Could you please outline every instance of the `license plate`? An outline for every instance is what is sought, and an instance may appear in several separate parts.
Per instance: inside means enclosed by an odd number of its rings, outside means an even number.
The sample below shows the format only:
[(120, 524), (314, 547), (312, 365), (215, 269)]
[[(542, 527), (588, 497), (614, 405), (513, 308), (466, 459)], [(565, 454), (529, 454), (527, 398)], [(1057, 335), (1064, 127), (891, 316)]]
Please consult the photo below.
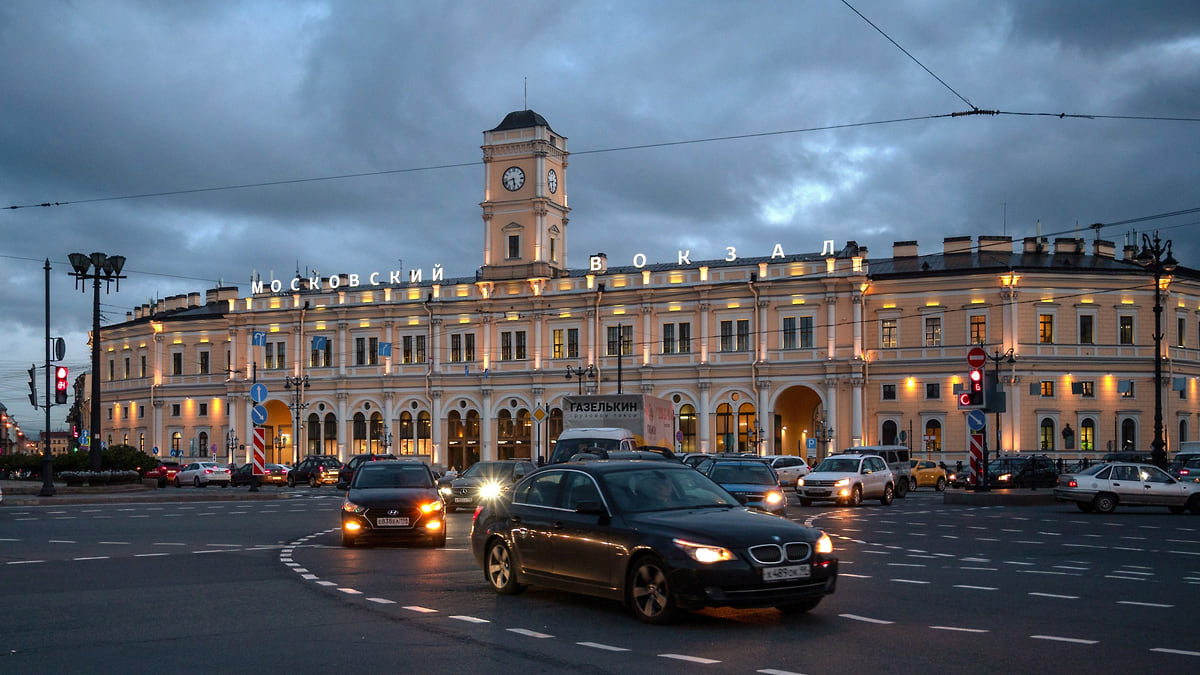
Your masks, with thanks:
[(456, 497), (454, 500), (455, 503), (468, 503), (472, 501), (470, 497)]
[(409, 526), (409, 518), (405, 517), (381, 517), (377, 519), (377, 525), (382, 526)]
[(768, 567), (762, 570), (764, 581), (779, 581), (804, 578), (809, 578), (811, 575), (811, 569), (809, 565), (794, 565), (790, 566)]
[(808, 490), (807, 494), (814, 496), (828, 496), (831, 492), (828, 490)]

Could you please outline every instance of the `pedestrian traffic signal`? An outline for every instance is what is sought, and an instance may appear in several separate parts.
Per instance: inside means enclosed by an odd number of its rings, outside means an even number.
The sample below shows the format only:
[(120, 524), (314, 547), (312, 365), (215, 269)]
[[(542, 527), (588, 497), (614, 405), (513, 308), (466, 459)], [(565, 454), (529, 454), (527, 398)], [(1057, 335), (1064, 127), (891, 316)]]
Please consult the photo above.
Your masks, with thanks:
[(68, 399), (68, 368), (64, 366), (59, 366), (55, 368), (55, 402), (58, 404), (65, 404)]
[(28, 383), (30, 391), (29, 396), (30, 403), (36, 408), (40, 407), (37, 401), (36, 372), (36, 365), (34, 365), (28, 370), (29, 376), (29, 381)]
[(958, 409), (980, 409), (985, 407), (985, 394), (986, 388), (984, 372), (982, 368), (972, 367), (968, 373), (965, 391), (958, 394)]

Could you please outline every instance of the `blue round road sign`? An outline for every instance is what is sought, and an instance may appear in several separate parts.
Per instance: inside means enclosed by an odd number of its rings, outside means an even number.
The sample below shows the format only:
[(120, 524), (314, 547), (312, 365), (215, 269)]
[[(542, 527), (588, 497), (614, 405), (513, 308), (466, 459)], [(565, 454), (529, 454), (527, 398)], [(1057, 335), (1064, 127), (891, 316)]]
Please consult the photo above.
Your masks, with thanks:
[(983, 430), (986, 426), (986, 415), (980, 410), (975, 409), (968, 412), (967, 421), (969, 429), (976, 430)]
[(264, 405), (255, 405), (251, 411), (251, 420), (254, 425), (259, 426), (263, 425), (266, 423), (268, 416), (268, 412)]
[(250, 392), (252, 401), (255, 403), (262, 403), (268, 398), (268, 390), (265, 384), (259, 383), (255, 383), (251, 388)]

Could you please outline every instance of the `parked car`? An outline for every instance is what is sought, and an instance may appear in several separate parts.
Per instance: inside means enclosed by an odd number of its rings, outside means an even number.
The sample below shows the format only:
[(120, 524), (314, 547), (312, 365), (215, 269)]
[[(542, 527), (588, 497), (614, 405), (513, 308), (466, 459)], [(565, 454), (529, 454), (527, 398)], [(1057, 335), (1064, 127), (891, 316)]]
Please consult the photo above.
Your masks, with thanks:
[(190, 484), (196, 487), (206, 487), (210, 484), (218, 484), (225, 488), (230, 486), (230, 469), (216, 462), (205, 461), (191, 462), (177, 472), (173, 480), (173, 485), (177, 488), (185, 484)]
[(446, 542), (444, 502), (439, 494), (433, 474), (427, 465), (417, 460), (385, 460), (365, 463), (357, 469), (349, 485), (341, 510), (342, 546), (349, 547), (361, 541), (380, 540), (423, 541), (437, 547), (444, 547)]
[(794, 487), (798, 478), (809, 473), (810, 468), (804, 458), (794, 455), (769, 455), (762, 457), (775, 471), (779, 478), (779, 485), (785, 487)]
[(639, 459), (653, 461), (662, 461), (680, 463), (676, 457), (669, 457), (656, 451), (643, 449), (635, 450), (602, 450), (596, 449), (589, 452), (580, 452), (572, 457), (570, 461), (588, 461), (621, 459), (628, 460)]
[(1151, 453), (1138, 451), (1121, 451), (1119, 452), (1111, 452), (1102, 456), (1101, 462), (1105, 463), (1118, 462), (1151, 463)]
[(796, 491), (802, 506), (809, 506), (815, 501), (832, 501), (858, 507), (864, 499), (877, 499), (885, 506), (890, 506), (895, 495), (896, 478), (881, 456), (874, 455), (840, 454), (825, 458), (807, 475), (798, 479)]
[(1200, 514), (1200, 483), (1179, 481), (1154, 465), (1123, 462), (1112, 462), (1095, 465), (1077, 474), (1061, 476), (1054, 490), (1055, 501), (1073, 501), (1081, 511), (1090, 512), (1110, 513), (1118, 506), (1164, 506), (1174, 513), (1182, 513), (1185, 509), (1194, 514)]
[(1178, 481), (1200, 483), (1200, 456), (1189, 460), (1186, 464), (1177, 469), (1174, 476)]
[(870, 446), (860, 446), (844, 450), (843, 453), (860, 455), (867, 454), (873, 454), (882, 457), (894, 476), (895, 482), (895, 498), (905, 498), (910, 489), (915, 489), (915, 484), (910, 474), (910, 452), (908, 446), (898, 445), (872, 445)]
[(910, 473), (913, 485), (909, 485), (914, 489), (921, 487), (932, 487), (938, 491), (944, 491), (949, 483), (948, 472), (936, 463), (930, 460), (917, 460), (910, 460)]
[(371, 454), (370, 453), (356, 455), (352, 457), (338, 469), (337, 486), (340, 489), (347, 489), (356, 469), (365, 462), (381, 460), (394, 460), (398, 458), (394, 455), (390, 454)]
[(338, 473), (342, 464), (336, 457), (324, 455), (306, 457), (299, 465), (289, 470), (286, 478), (288, 487), (293, 487), (297, 484), (307, 482), (309, 486), (315, 488), (325, 484), (336, 484), (338, 480)]
[(778, 475), (764, 460), (756, 458), (715, 456), (702, 462), (694, 468), (735, 496), (743, 505), (779, 515), (786, 513), (787, 498), (780, 486)]
[(1056, 463), (1046, 455), (1032, 455), (1028, 456), (1004, 456), (990, 461), (988, 465), (989, 481), (988, 485), (992, 488), (1026, 488), (1041, 487), (1052, 488), (1057, 485), (1059, 475)]
[(475, 508), (482, 499), (493, 498), (509, 490), (514, 483), (537, 469), (536, 465), (528, 460), (493, 460), (477, 462), (465, 470), (455, 479), (441, 481), (439, 491), (445, 500), (447, 510), (452, 512), (459, 508)]
[(152, 479), (156, 479), (159, 488), (165, 487), (169, 484), (173, 484), (175, 476), (181, 466), (178, 462), (159, 460), (157, 466), (145, 472), (144, 478)]
[[(264, 473), (258, 476), (260, 485), (286, 485), (288, 472), (288, 468), (284, 465), (269, 463), (264, 466)], [(232, 471), (230, 483), (235, 487), (245, 485), (251, 485), (253, 481), (253, 464), (247, 463)]]
[(513, 595), (534, 584), (611, 599), (624, 604), (638, 620), (654, 624), (670, 623), (681, 611), (709, 606), (775, 607), (786, 613), (808, 612), (835, 590), (838, 565), (830, 539), (821, 531), (744, 507), (732, 495), (700, 473), (682, 464), (663, 462), (601, 461), (551, 465), (521, 480), (509, 494), (483, 504), (476, 512), (471, 531), (471, 550), (488, 583), (499, 594)]
[(1194, 451), (1180, 451), (1173, 456), (1167, 467), (1167, 472), (1172, 475), (1178, 478), (1180, 477), (1181, 470), (1194, 460), (1200, 459), (1200, 452)]

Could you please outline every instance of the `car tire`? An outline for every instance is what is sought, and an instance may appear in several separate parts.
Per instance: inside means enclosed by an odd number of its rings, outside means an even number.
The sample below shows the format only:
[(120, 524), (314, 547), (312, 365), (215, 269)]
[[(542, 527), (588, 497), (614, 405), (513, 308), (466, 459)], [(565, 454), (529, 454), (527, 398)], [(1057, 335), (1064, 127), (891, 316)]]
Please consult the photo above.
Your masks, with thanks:
[(175, 488), (180, 488), (181, 484), (177, 476), (173, 481), (173, 484)]
[(909, 477), (909, 491), (915, 491), (918, 487), (918, 483), (915, 477)]
[(167, 480), (165, 478), (162, 478), (158, 479), (158, 487), (161, 488), (165, 488), (167, 484)]
[(1092, 503), (1088, 502), (1076, 502), (1076, 505), (1079, 510), (1085, 513), (1089, 513), (1094, 512), (1095, 508)]
[(319, 487), (320, 483), (318, 479), (315, 474), (309, 476), (309, 484), (310, 488), (315, 488)]
[(631, 566), (627, 577), (626, 592), (628, 606), (636, 618), (646, 623), (660, 625), (672, 622), (678, 612), (665, 563), (656, 555), (645, 555), (635, 560)]
[(355, 546), (356, 541), (355, 537), (343, 531), (341, 537), (341, 546), (348, 548)]
[(521, 593), (525, 588), (523, 584), (517, 583), (516, 568), (511, 551), (503, 540), (497, 539), (488, 544), (484, 558), (484, 574), (487, 581), (496, 592), (502, 595), (513, 595)]
[(890, 506), (894, 499), (894, 491), (892, 485), (886, 485), (883, 494), (878, 501), (884, 506)]
[(198, 488), (202, 487), (202, 485), (198, 476), (193, 479), (193, 483), (194, 487)]
[(431, 543), (433, 547), (440, 548), (445, 548), (447, 539), (444, 529), (439, 535), (432, 539)]
[(815, 598), (803, 602), (788, 604), (775, 607), (777, 610), (786, 615), (797, 615), (809, 612), (820, 604), (822, 598)]
[(946, 479), (942, 477), (939, 477), (935, 486), (936, 491), (940, 492), (945, 491), (947, 486)]
[(811, 506), (813, 502), (812, 501), (811, 499), (801, 498), (799, 500), (800, 505), (806, 507)]
[(294, 488), (296, 484), (293, 476), (289, 475), (287, 479), (287, 486), (290, 488)]
[(231, 481), (223, 481), (222, 484), (222, 488), (226, 488), (230, 487), (231, 483)]
[(862, 489), (861, 485), (855, 485), (852, 490), (847, 502), (848, 505), (856, 507), (861, 505), (862, 501)]
[(902, 499), (906, 497), (909, 490), (909, 483), (907, 479), (902, 478), (897, 481), (894, 492), (896, 498), (900, 498)]
[(1106, 514), (1114, 511), (1117, 505), (1117, 500), (1114, 495), (1107, 493), (1101, 493), (1094, 498), (1092, 504), (1097, 512)]

